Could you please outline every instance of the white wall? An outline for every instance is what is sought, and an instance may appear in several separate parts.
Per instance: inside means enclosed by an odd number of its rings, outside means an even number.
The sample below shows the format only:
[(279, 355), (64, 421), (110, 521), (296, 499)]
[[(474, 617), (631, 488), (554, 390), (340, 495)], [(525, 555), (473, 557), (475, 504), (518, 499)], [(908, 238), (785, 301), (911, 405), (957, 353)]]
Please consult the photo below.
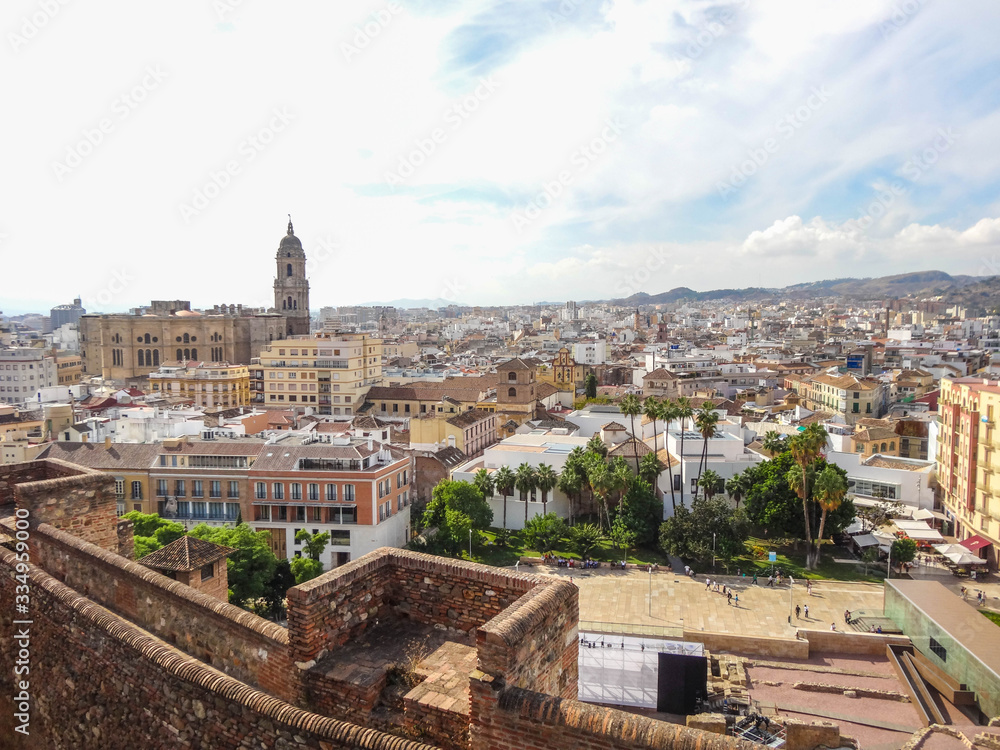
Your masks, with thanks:
[[(870, 466), (864, 465), (861, 454), (830, 451), (827, 455), (828, 462), (833, 463), (845, 470), (849, 479), (867, 479), (899, 485), (899, 501), (910, 507), (921, 509), (934, 509), (934, 492), (928, 485), (928, 472)], [(919, 466), (929, 462), (914, 462)]]

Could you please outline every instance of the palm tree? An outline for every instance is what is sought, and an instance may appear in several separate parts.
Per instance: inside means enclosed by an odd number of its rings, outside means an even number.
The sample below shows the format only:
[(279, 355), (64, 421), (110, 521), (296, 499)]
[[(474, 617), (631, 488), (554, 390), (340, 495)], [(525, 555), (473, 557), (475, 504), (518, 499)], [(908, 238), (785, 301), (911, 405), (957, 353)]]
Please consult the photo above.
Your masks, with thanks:
[(785, 442), (780, 433), (776, 431), (772, 430), (766, 433), (762, 442), (762, 448), (773, 457), (779, 453), (783, 452), (786, 447)]
[(714, 471), (709, 469), (699, 476), (697, 485), (703, 489), (707, 500), (711, 500), (717, 492), (721, 479), (720, 475)]
[(697, 428), (700, 433), (703, 440), (702, 455), (699, 462), (698, 479), (695, 486), (700, 486), (700, 482), (701, 474), (707, 461), (707, 457), (709, 444), (709, 440), (717, 434), (716, 427), (719, 421), (719, 416), (711, 402), (706, 401), (698, 412), (695, 420)]
[(495, 473), (493, 480), (496, 491), (502, 495), (503, 499), (503, 528), (506, 529), (506, 517), (507, 497), (513, 494), (515, 483), (515, 476), (508, 466), (501, 466)]
[[(680, 456), (680, 464), (679, 469), (683, 476), (684, 458), (684, 445), (686, 429), (685, 424), (687, 420), (693, 418), (694, 410), (688, 398), (682, 396), (677, 399), (676, 404), (675, 416), (680, 422), (681, 435)], [(681, 496), (681, 504), (684, 505), (683, 492), (683, 485), (682, 483)]]
[(663, 464), (655, 453), (649, 453), (642, 457), (640, 464), (640, 470), (639, 477), (646, 482), (656, 491), (659, 477), (665, 468)]
[(601, 439), (600, 435), (594, 434), (588, 441), (586, 445), (586, 451), (589, 452), (599, 454), (602, 458), (606, 458), (608, 451), (608, 449)]
[(827, 513), (838, 508), (846, 495), (848, 487), (846, 479), (832, 466), (828, 465), (817, 475), (814, 488), (816, 499), (822, 510), (819, 528), (816, 538), (816, 553), (817, 561), (820, 555), (819, 546), (822, 541)]
[(559, 474), (557, 488), (569, 498), (569, 521), (572, 526), (574, 516), (573, 511), (573, 500), (575, 496), (579, 501), (579, 498), (582, 493), (585, 481), (581, 468), (575, 463), (571, 463), (568, 459), (563, 471)]
[(558, 482), (558, 476), (552, 467), (542, 462), (536, 470), (536, 487), (542, 493), (543, 515), (547, 514), (547, 493), (555, 488)]
[[(598, 497), (605, 512), (605, 517), (608, 521), (610, 527), (610, 519), (607, 502), (607, 498), (613, 487), (613, 478), (608, 466), (603, 461), (593, 463), (590, 468), (588, 474), (588, 482), (594, 494)], [(604, 520), (600, 518), (600, 508), (599, 511), (599, 519), (602, 530), (604, 527)]]
[(749, 489), (747, 478), (744, 474), (738, 474), (728, 479), (725, 485), (725, 489), (730, 498), (734, 500), (737, 509), (742, 499), (747, 493)]
[(642, 409), (645, 416), (649, 418), (653, 423), (654, 435), (654, 444), (653, 449), (655, 454), (657, 450), (657, 420), (661, 419), (664, 409), (664, 405), (653, 396), (648, 396), (642, 404)]
[(623, 457), (617, 456), (613, 461), (610, 467), (611, 474), (613, 482), (613, 488), (618, 494), (618, 508), (621, 508), (623, 497), (625, 493), (631, 484), (634, 476), (626, 461)]
[[(809, 493), (810, 471), (826, 444), (827, 434), (825, 429), (821, 425), (814, 423), (801, 432), (793, 436), (788, 442), (794, 460), (799, 470), (794, 476), (801, 482), (801, 491), (795, 490), (802, 500), (805, 525), (805, 532), (808, 552), (807, 557), (807, 569), (814, 569), (817, 561), (813, 549), (813, 543), (810, 514), (808, 505)], [(789, 473), (789, 481), (792, 481), (793, 468)]]
[[(628, 394), (622, 400), (620, 404), (620, 410), (623, 415), (629, 417), (631, 422), (631, 433), (633, 438), (637, 439), (634, 426), (634, 418), (642, 412), (642, 405), (638, 398), (633, 394)], [(636, 451), (635, 461), (637, 474), (639, 470), (639, 460), (638, 451)]]
[(535, 469), (525, 462), (519, 465), (515, 473), (515, 487), (519, 492), (522, 500), (525, 504), (525, 525), (527, 525), (528, 519), (528, 505), (529, 495), (536, 486), (536, 476)]
[[(676, 502), (672, 466), (672, 462), (667, 445), (666, 435), (669, 430), (669, 426), (677, 417), (677, 405), (673, 401), (668, 399), (661, 404), (661, 419), (666, 423), (665, 432), (665, 447), (667, 455), (667, 467), (669, 486), (670, 484), (671, 498), (673, 511), (676, 512)], [(655, 432), (654, 434), (654, 443), (655, 441)]]
[(479, 489), (485, 499), (488, 500), (493, 497), (495, 485), (493, 480), (489, 472), (484, 467), (476, 472), (472, 483)]

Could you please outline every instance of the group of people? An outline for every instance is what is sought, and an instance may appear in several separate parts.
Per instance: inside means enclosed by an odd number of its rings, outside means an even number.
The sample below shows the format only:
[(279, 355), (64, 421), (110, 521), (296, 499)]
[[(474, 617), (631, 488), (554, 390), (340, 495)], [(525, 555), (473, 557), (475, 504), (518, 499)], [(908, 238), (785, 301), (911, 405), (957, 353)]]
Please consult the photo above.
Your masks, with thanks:
[[(987, 597), (985, 591), (976, 589), (976, 600), (977, 606), (982, 607), (986, 604)], [(969, 592), (964, 586), (960, 588), (963, 600), (967, 600)]]
[(735, 592), (724, 584), (720, 584), (717, 580), (713, 583), (711, 579), (706, 578), (706, 590), (712, 591), (716, 593), (720, 593), (726, 597), (727, 601), (727, 605), (739, 607), (739, 597), (738, 592)]

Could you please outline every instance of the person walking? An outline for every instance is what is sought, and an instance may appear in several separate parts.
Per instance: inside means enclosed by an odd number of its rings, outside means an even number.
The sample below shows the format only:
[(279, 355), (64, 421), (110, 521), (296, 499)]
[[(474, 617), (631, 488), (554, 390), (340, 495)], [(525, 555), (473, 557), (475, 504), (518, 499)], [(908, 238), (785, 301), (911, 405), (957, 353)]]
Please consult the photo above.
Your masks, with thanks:
[(807, 581), (807, 594), (808, 596), (812, 596), (812, 585), (811, 581)]
[(727, 594), (727, 604), (728, 606), (732, 606), (732, 601), (733, 595), (731, 591), (730, 590)]
[(803, 610), (805, 619), (809, 619), (809, 608), (808, 604), (805, 604)]
[(795, 613), (796, 619), (799, 619), (801, 610), (799, 605), (795, 605)]
[(758, 579), (756, 571), (753, 574), (753, 576), (751, 584), (755, 586), (758, 585)]
[(739, 597), (738, 593), (736, 593), (734, 599), (734, 604), (736, 608), (739, 608)]

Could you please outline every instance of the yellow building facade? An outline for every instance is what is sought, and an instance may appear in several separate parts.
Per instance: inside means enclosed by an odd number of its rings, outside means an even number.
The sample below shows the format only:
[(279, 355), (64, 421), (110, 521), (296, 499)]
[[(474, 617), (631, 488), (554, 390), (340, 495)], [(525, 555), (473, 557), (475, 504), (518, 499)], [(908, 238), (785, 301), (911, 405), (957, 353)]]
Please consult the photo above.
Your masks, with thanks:
[(992, 570), (996, 570), (1000, 548), (1000, 432), (997, 428), (1000, 417), (1000, 384), (980, 378), (945, 379), (941, 381), (939, 401), (940, 429), (937, 448), (938, 480), (943, 493), (946, 519), (951, 526), (950, 532), (961, 542), (978, 536), (989, 544), (975, 553), (987, 556)]
[(190, 362), (188, 363), (168, 363), (161, 366), (160, 370), (149, 375), (150, 387), (153, 393), (166, 397), (190, 399), (194, 405), (205, 407), (222, 407), (229, 408), (250, 405), (250, 387), (249, 368), (245, 365), (233, 365), (226, 363), (210, 363)]
[(259, 365), (250, 368), (257, 371), (260, 382), (256, 388), (257, 402), (268, 408), (287, 408), (298, 405), (313, 406), (319, 414), (338, 416), (354, 416), (364, 401), (370, 387), (382, 380), (382, 342), (380, 338), (361, 333), (345, 332), (296, 337), (273, 342), (260, 350)]

